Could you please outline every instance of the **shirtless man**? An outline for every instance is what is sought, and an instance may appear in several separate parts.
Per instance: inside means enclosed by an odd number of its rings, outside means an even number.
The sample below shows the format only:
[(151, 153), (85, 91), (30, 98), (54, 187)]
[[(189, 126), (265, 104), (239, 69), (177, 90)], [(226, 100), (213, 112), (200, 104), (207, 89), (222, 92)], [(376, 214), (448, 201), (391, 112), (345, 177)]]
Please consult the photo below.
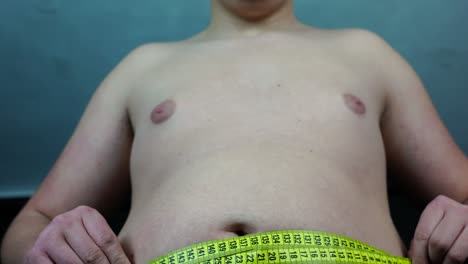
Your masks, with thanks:
[[(178, 42), (143, 45), (130, 53), (98, 87), (68, 144), (45, 180), (9, 228), (2, 249), (3, 263), (145, 263), (173, 250), (199, 242), (275, 230), (315, 230), (344, 235), (372, 245), (396, 256), (410, 256), (415, 263), (463, 263), (468, 253), (468, 206), (464, 205), (468, 198), (468, 162), (440, 120), (420, 80), (408, 64), (383, 40), (373, 33), (359, 29), (325, 30), (301, 24), (293, 15), (293, 0), (212, 0), (212, 20), (208, 28), (190, 39)], [(386, 162), (397, 172), (399, 186), (411, 190), (419, 200), (428, 204), (421, 218), (408, 254), (390, 217), (386, 187)], [(119, 235), (114, 235), (103, 219), (131, 187), (132, 193), (131, 211)]]

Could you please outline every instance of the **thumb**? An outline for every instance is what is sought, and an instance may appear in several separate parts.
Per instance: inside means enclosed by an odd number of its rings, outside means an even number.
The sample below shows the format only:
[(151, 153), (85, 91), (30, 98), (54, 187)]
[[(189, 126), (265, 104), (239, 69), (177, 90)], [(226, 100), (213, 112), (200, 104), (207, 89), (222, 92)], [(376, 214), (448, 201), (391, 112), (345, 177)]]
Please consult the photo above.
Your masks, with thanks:
[(438, 225), (442, 220), (444, 216), (444, 210), (440, 208), (437, 203), (431, 202), (425, 209), (421, 215), (415, 231), (413, 239), (411, 242), (410, 249), (408, 253), (414, 264), (428, 264), (430, 263), (428, 251), (428, 246), (431, 235)]
[(86, 215), (82, 218), (83, 224), (88, 233), (93, 240), (106, 256), (111, 264), (129, 264), (131, 263), (126, 254), (119, 240), (110, 227), (106, 221), (104, 217), (95, 210), (93, 210), (92, 213)]
[(411, 259), (413, 264), (429, 264), (428, 253), (427, 247), (428, 243), (427, 239), (415, 237), (411, 242), (410, 248), (408, 254)]

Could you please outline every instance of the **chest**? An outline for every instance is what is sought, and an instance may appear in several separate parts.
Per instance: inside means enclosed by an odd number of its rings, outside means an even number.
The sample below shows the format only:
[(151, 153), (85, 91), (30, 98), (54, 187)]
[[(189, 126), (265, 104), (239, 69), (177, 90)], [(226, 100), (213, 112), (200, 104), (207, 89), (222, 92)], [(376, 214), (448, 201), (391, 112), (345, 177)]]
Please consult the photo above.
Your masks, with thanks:
[(303, 122), (316, 127), (322, 125), (341, 126), (366, 126), (378, 124), (384, 103), (384, 93), (378, 79), (371, 74), (372, 70), (325, 50), (289, 49), (287, 53), (285, 49), (274, 45), (263, 50), (258, 47), (254, 49), (225, 47), (206, 51), (194, 51), (176, 56), (171, 60), (147, 73), (135, 86), (131, 93), (128, 106), (133, 126), (136, 131), (156, 127), (164, 127), (164, 124), (155, 125), (151, 120), (151, 114), (158, 105), (169, 99), (173, 100), (176, 106), (173, 115), (167, 121), (176, 120), (181, 129), (195, 130), (218, 125), (225, 127), (262, 127), (272, 129), (279, 129)]

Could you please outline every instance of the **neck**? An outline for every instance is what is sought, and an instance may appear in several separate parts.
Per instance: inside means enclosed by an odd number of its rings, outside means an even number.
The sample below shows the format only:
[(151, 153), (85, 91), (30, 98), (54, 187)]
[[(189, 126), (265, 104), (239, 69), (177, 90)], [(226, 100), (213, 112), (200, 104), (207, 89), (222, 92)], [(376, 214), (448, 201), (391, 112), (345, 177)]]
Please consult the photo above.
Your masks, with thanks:
[(225, 39), (256, 36), (263, 33), (279, 31), (287, 31), (292, 29), (304, 27), (304, 25), (299, 22), (294, 15), (293, 6), (293, 1), (291, 0), (286, 1), (276, 9), (262, 12), (262, 15), (240, 14), (230, 10), (217, 0), (211, 0), (211, 7), (212, 7), (210, 24), (207, 29), (200, 34), (199, 37), (205, 39)]

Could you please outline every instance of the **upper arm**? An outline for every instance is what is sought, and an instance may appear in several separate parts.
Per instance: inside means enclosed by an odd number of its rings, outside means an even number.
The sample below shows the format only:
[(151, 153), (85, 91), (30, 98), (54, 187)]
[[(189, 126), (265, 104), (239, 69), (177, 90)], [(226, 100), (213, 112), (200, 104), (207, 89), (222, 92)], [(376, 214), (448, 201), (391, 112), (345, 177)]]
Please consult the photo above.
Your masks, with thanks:
[(101, 83), (94, 93), (71, 138), (45, 179), (28, 203), (25, 208), (38, 211), (50, 218), (81, 205), (87, 205), (102, 211), (108, 209), (130, 188), (129, 171), (129, 160), (133, 134), (126, 106), (126, 100), (130, 85), (145, 65), (141, 63), (147, 51), (148, 47), (143, 46), (131, 52)]
[(421, 201), (428, 202), (441, 193), (461, 202), (468, 198), (468, 163), (466, 157), (456, 144), (441, 120), (422, 82), (409, 64), (381, 38), (371, 32), (366, 38), (370, 43), (369, 56), (375, 60), (376, 66), (382, 79), (386, 95), (384, 111), (381, 118), (381, 128), (387, 156), (388, 165), (402, 187), (418, 197)]

